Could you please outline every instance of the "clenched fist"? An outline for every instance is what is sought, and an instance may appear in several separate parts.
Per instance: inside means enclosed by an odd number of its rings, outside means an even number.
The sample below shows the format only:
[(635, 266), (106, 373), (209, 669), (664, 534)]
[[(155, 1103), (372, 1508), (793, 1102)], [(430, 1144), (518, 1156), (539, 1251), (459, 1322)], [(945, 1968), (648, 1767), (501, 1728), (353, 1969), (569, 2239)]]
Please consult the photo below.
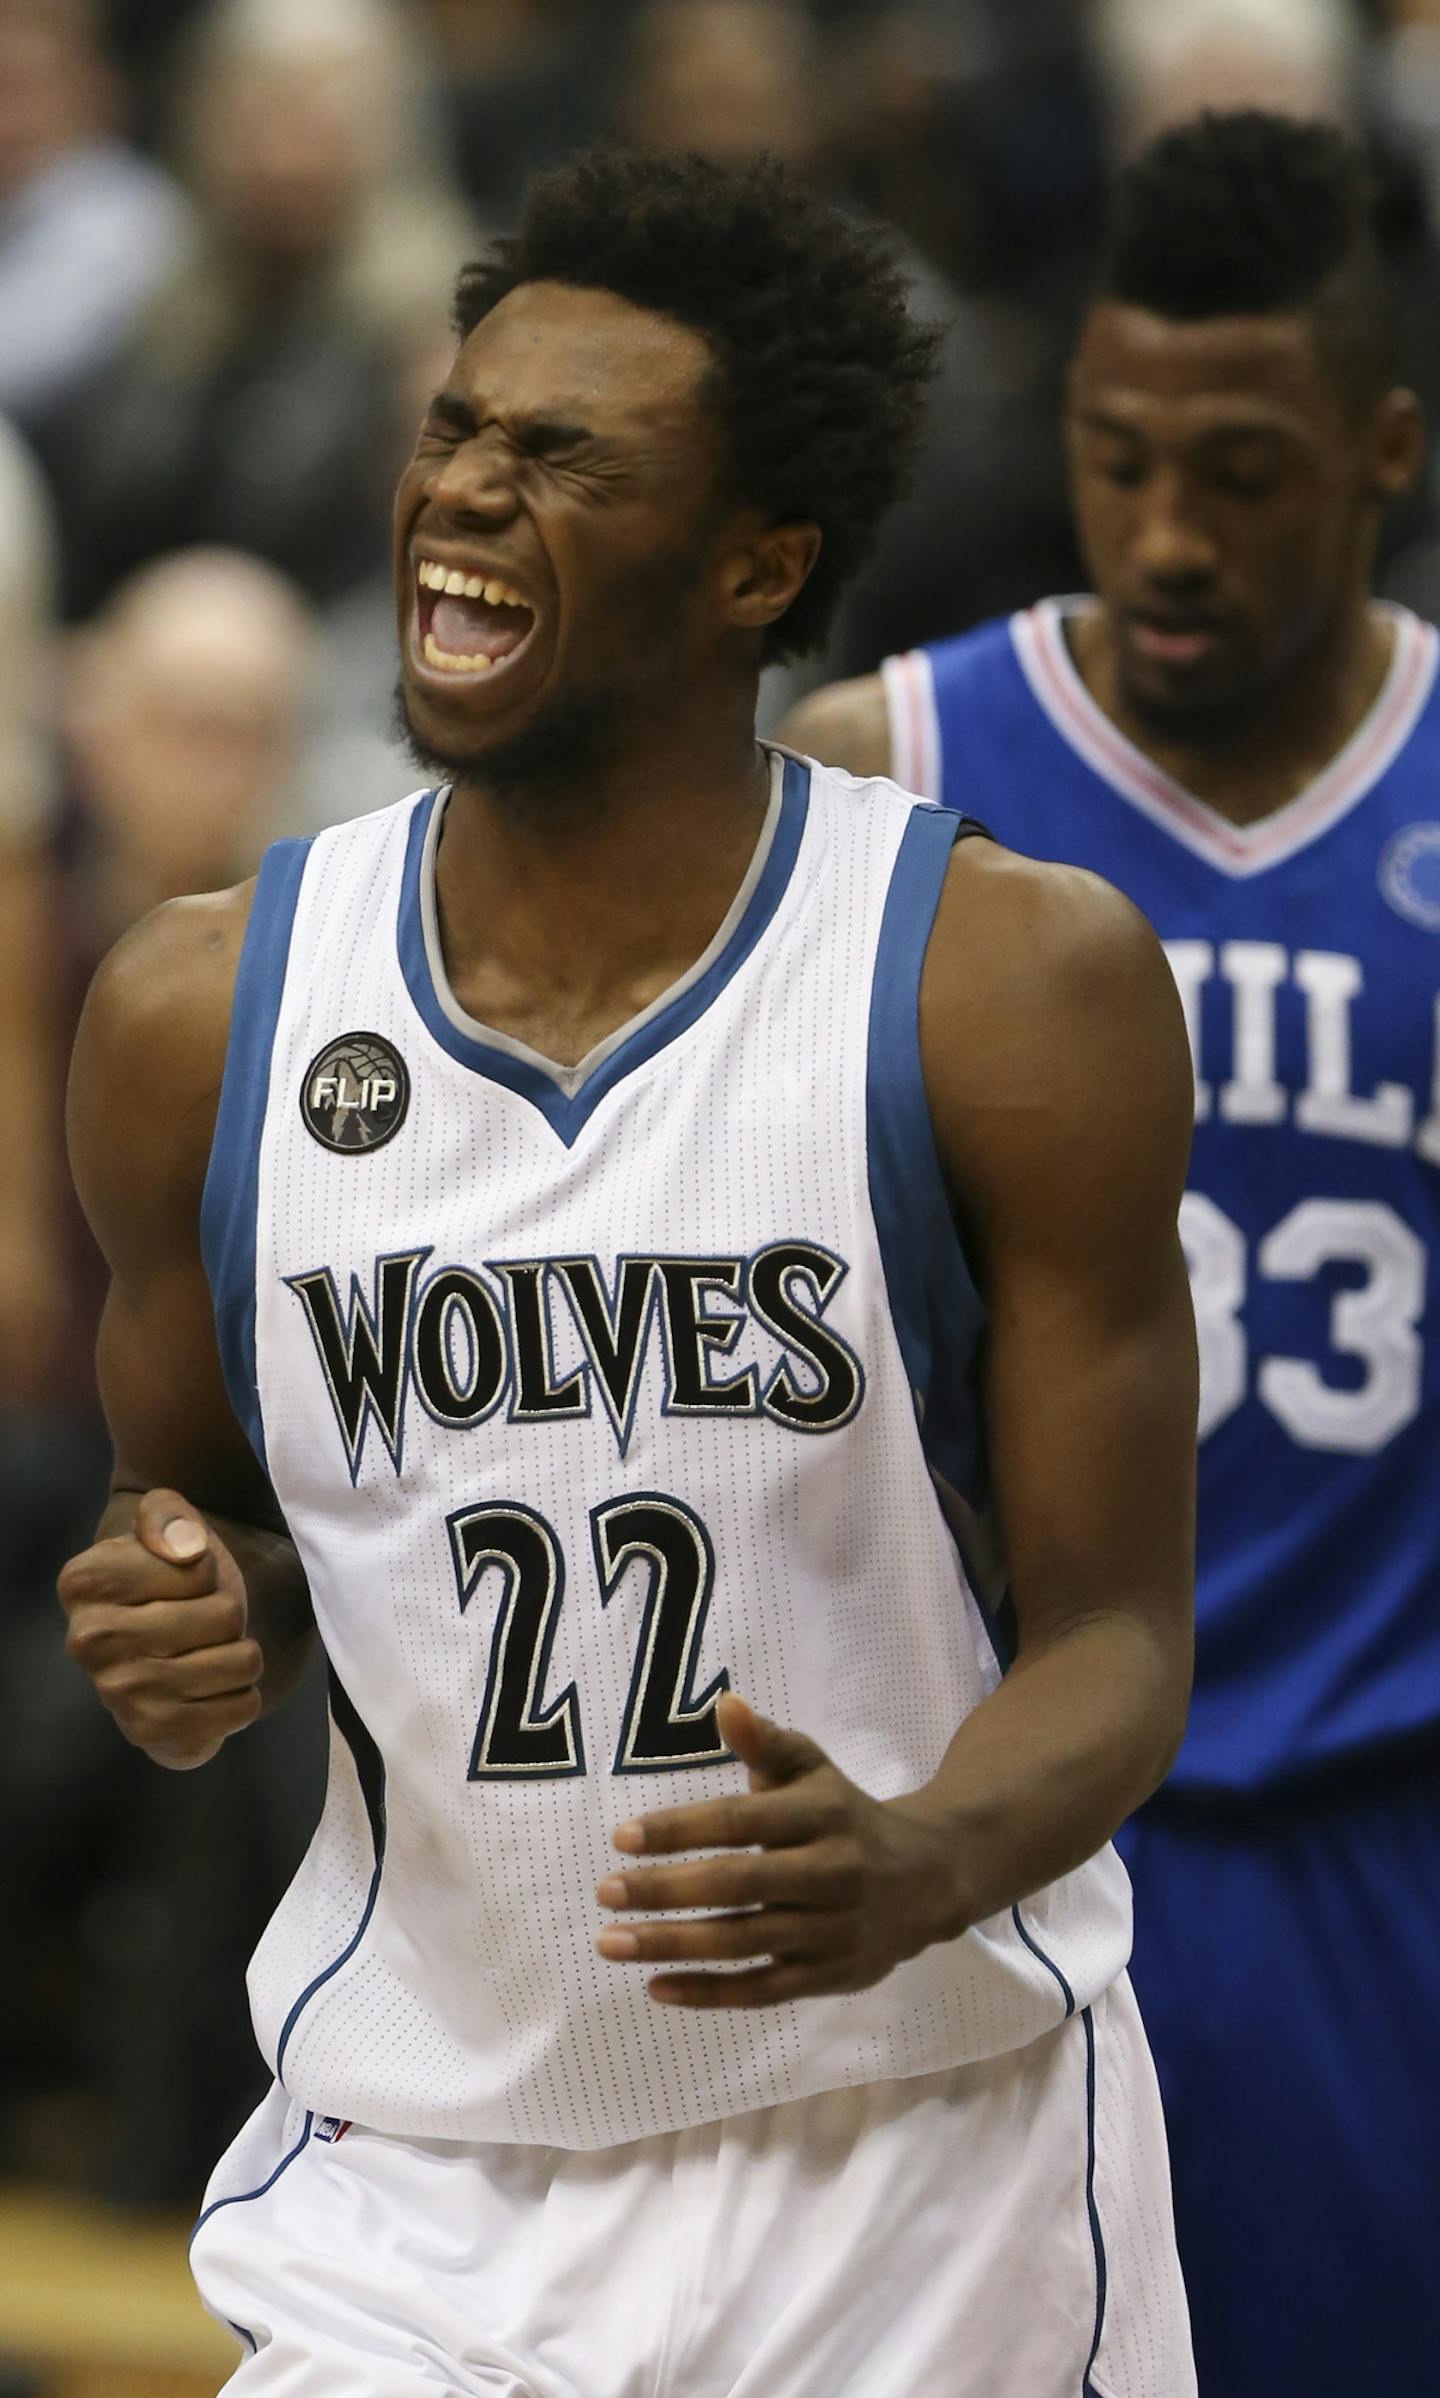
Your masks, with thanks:
[(85, 1670), (125, 1736), (164, 1767), (185, 1771), (209, 1761), (230, 1734), (249, 1725), (261, 1712), (262, 1649), (247, 1633), (247, 1601), (244, 1580), (225, 1545), (177, 1493), (151, 1490), (137, 1501), (132, 1531), (101, 1540), (63, 1567), (57, 1589), (69, 1622), (67, 1651)]

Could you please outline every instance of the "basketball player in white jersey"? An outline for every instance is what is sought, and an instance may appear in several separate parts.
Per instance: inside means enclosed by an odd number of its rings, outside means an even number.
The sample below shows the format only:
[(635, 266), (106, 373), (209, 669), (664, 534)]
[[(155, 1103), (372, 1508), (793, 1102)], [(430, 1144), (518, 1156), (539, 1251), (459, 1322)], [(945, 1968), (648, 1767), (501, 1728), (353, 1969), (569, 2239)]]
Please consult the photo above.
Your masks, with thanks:
[(813, 643), (902, 475), (931, 354), (883, 248), (778, 176), (600, 152), (534, 187), (518, 238), (461, 278), (457, 356), (398, 492), (396, 556), (404, 712), (433, 789), (268, 856), (254, 887), (160, 911), (102, 970), (76, 1052), (72, 1120), (75, 1173), (115, 1275), (100, 1359), (118, 1466), (101, 1538), (62, 1578), (72, 1646), (126, 1732), (165, 1766), (195, 1767), (284, 1695), (319, 1628), (333, 1691), (330, 1790), (314, 1846), (254, 1960), (251, 2000), (276, 2087), (216, 2171), (192, 2251), (203, 2296), (241, 2340), (240, 2398), (509, 2393), (515, 2398), (1185, 2398), (1194, 2388), (1155, 2082), (1127, 1981), (1129, 1892), (1107, 1837), (1165, 1772), (1186, 1712), (1195, 1387), (1191, 1317), (1175, 1225), (1191, 1108), (1188, 1047), (1165, 961), (1139, 918), (1103, 884), (1012, 859), (942, 810), (755, 745), (759, 667)]

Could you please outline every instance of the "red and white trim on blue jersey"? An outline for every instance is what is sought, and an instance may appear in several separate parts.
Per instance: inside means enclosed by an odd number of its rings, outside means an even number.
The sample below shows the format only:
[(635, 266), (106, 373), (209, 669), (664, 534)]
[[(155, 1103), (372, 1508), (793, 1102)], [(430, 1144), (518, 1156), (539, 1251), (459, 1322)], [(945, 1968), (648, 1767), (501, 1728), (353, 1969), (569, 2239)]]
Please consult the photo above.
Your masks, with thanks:
[[(1357, 730), (1322, 773), (1294, 799), (1251, 825), (1235, 825), (1160, 769), (1117, 728), (1091, 697), (1071, 657), (1064, 630), (1065, 617), (1096, 603), (1083, 597), (1045, 600), (1010, 620), (1015, 652), (1035, 698), (1067, 744), (1114, 790), (1217, 870), (1236, 878), (1250, 877), (1293, 856), (1329, 830), (1376, 785), (1409, 739), (1433, 687), (1440, 647), (1436, 630), (1401, 607), (1385, 609), (1394, 626), (1394, 649), (1381, 692)], [(917, 692), (906, 704), (917, 724), (925, 715)], [(892, 663), (912, 669), (927, 662), (916, 655)], [(935, 722), (932, 694), (928, 721)]]
[(891, 778), (904, 790), (939, 804), (942, 798), (942, 766), (940, 734), (929, 657), (919, 650), (886, 657), (881, 667), (890, 728)]

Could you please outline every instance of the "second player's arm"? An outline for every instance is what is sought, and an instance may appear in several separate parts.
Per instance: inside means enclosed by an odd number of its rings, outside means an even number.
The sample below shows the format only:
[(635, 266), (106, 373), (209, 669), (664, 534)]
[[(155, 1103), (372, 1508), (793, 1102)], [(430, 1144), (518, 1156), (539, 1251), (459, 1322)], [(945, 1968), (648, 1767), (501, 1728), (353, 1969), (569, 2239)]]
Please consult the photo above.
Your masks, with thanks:
[(59, 1591), (69, 1622), (68, 1645), (128, 1737), (159, 1762), (178, 1769), (206, 1762), (224, 1738), (282, 1699), (300, 1676), (314, 1632), (307, 1587), (268, 1484), (229, 1404), (218, 1354), (211, 1296), (200, 1253), (199, 1221), (248, 891), (171, 905), (135, 929), (103, 965), (87, 1003), (72, 1067), (68, 1130), (76, 1185), (112, 1275), (97, 1352), (101, 1391), (116, 1453), (111, 1498), (92, 1547), (64, 1568)]

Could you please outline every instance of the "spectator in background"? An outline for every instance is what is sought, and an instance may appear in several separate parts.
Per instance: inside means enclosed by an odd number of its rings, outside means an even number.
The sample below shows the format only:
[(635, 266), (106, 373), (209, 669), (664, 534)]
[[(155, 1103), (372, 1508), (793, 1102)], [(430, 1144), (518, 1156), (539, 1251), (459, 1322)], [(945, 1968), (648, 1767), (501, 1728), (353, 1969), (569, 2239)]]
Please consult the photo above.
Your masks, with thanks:
[(317, 662), (314, 623), (298, 592), (274, 569), (245, 553), (196, 549), (153, 562), (120, 589), (94, 625), (73, 637), (63, 686), (62, 721), (71, 780), (69, 862), (87, 949), (97, 958), (129, 924), (166, 898), (225, 887), (250, 875), (266, 842), (288, 829), (303, 758)]
[[(55, 1567), (103, 1501), (108, 1454), (88, 1372), (103, 1279), (77, 1208), (59, 1209), (59, 1082), (89, 972), (118, 933), (164, 898), (243, 880), (268, 839), (289, 825), (309, 732), (318, 650), (311, 611), (276, 571), (244, 554), (195, 550), (153, 563), (119, 590), (99, 619), (69, 644), (60, 696), (67, 782), (49, 907), (31, 945), (52, 969), (45, 1040), (32, 1103), (45, 1129), (50, 1244), (59, 1231), (67, 1322), (45, 1409), (0, 1416), (0, 1499), (6, 1639), (0, 1647), (0, 1816), (10, 1832), (0, 1855), (0, 2150), (32, 2170), (45, 2145), (47, 2091), (79, 2085), (100, 2105), (92, 2177), (138, 2202), (189, 2202), (216, 2143), (254, 2097), (255, 2063), (243, 1998), (242, 1963), (297, 1862), (317, 1811), (323, 1771), (323, 1700), (317, 1689), (280, 1734), (205, 1783), (199, 1819), (164, 1777), (134, 1772), (134, 1755), (99, 1722), (53, 1633)], [(13, 1260), (39, 1275), (49, 1248), (31, 1223)], [(223, 1878), (204, 1860), (219, 1852), (231, 1861)]]
[(364, 576), (388, 545), (387, 513), (378, 502), (373, 458), (384, 442), (390, 362), (471, 246), (474, 231), (436, 167), (415, 24), (378, 0), (223, 0), (200, 21), (181, 82), (174, 144), (200, 208), (200, 234), (193, 254), (159, 294), (122, 359), (73, 411), (48, 453), (64, 521), (69, 614), (88, 615), (120, 578), (148, 558), (194, 540), (255, 549), (317, 598), (330, 599)]
[[(915, 498), (888, 518), (875, 559), (852, 596), (830, 657), (767, 676), (762, 687), (762, 724), (770, 724), (810, 682), (943, 625), (950, 630), (1029, 596), (1037, 577), (1073, 554), (1057, 438), (1058, 389), (1045, 361), (1058, 347), (1024, 299), (975, 287), (960, 291), (910, 239), (904, 250), (914, 311), (946, 327), (940, 370), (930, 401)], [(641, 0), (620, 53), (612, 111), (613, 130), (640, 147), (692, 149), (737, 162), (764, 148), (862, 215), (874, 215), (869, 196), (884, 185), (879, 159), (919, 138), (914, 110), (876, 107), (877, 78), (908, 78), (916, 109), (934, 112), (937, 60), (955, 58), (974, 26), (980, 0), (956, 0), (955, 12), (890, 7), (856, 25), (835, 51), (827, 47), (816, 11), (797, 0)], [(992, 98), (1005, 53), (992, 47), (971, 60)]]
[(1092, 18), (1098, 61), (1110, 97), (1115, 147), (1122, 158), (1144, 146), (1168, 125), (1190, 118), (1205, 106), (1223, 110), (1260, 107), (1300, 117), (1351, 118), (1359, 98), (1359, 28), (1355, 9), (1345, 0), (1162, 0), (1094, 0)]
[(818, 180), (823, 169), (825, 140), (825, 81), (819, 31), (809, 11), (786, 0), (643, 0), (632, 21), (625, 72), (616, 102), (616, 130), (621, 138), (644, 149), (693, 149), (716, 160), (742, 162), (766, 151), (800, 174)]
[[(195, 550), (155, 562), (120, 590), (95, 624), (71, 638), (57, 694), (64, 778), (46, 855), (37, 868), (44, 908), (30, 944), (39, 972), (33, 1053), (35, 1094), (25, 1105), (38, 1124), (44, 1171), (33, 1176), (47, 1220), (30, 1220), (17, 1245), (15, 1281), (23, 1282), (27, 1256), (37, 1286), (58, 1277), (65, 1304), (49, 1318), (49, 1357), (37, 1378), (49, 1409), (81, 1430), (98, 1424), (90, 1366), (101, 1283), (98, 1260), (69, 1194), (60, 1133), (64, 1073), (84, 991), (101, 956), (134, 921), (168, 897), (227, 886), (252, 873), (263, 845), (292, 821), (318, 664), (312, 619), (297, 593), (272, 569), (246, 554)], [(0, 1165), (13, 1172), (9, 1138), (0, 1147)], [(15, 1124), (13, 1148), (25, 1146), (25, 1125)]]
[(897, 226), (963, 289), (1005, 295), (1027, 308), (1073, 286), (1076, 253), (1089, 255), (1097, 235), (1103, 147), (1084, 31), (1088, 0), (920, 0), (885, 0), (885, 5), (858, 9), (836, 46), (835, 134), (844, 152), (844, 171), (871, 210)]
[(123, 115), (120, 87), (103, 54), (94, 0), (0, 0), (0, 405), (32, 432), (40, 432), (56, 409), (119, 349), (160, 284), (173, 272), (186, 244), (190, 211), (170, 177), (126, 147), (118, 132)]
[(0, 1024), (4, 1032), (5, 1070), (0, 1079), (0, 1430), (45, 1397), (63, 1316), (63, 1274), (55, 1236), (56, 1204), (63, 1186), (57, 1093), (63, 1053), (54, 1031), (48, 938), (51, 893), (45, 853), (55, 799), (52, 745), (46, 711), (51, 697), (50, 653), (54, 563), (49, 511), (40, 477), (21, 438), (0, 419)]
[[(134, 920), (166, 897), (230, 884), (252, 871), (262, 845), (292, 821), (318, 664), (312, 618), (297, 594), (275, 571), (246, 555), (200, 551), (175, 556), (143, 570), (52, 670), (45, 600), (48, 560), (42, 490), (15, 437), (0, 430), (0, 1023), (4, 1023), (5, 1073), (0, 1078), (0, 1429), (40, 1450), (100, 1431), (91, 1374), (98, 1264), (69, 1195), (61, 1129), (64, 1074), (82, 994), (100, 957)], [(63, 736), (63, 771), (54, 771), (52, 713)]]
[(1380, 0), (1381, 23), (1373, 49), (1370, 71), (1381, 118), (1393, 125), (1422, 162), (1432, 216), (1440, 221), (1440, 0)]
[(516, 215), (523, 187), (532, 173), (556, 165), (600, 131), (614, 45), (627, 11), (628, 0), (413, 0), (414, 9), (433, 41), (440, 69), (441, 97), (458, 175), (468, 200), (483, 219), (504, 224)]
[(1032, 0), (1022, 9), (989, 0), (909, 0), (858, 15), (839, 51), (830, 116), (831, 165), (872, 208), (893, 219), (953, 281), (948, 304), (919, 291), (916, 302), (947, 321), (946, 347), (911, 496), (887, 521), (875, 560), (851, 595), (831, 664), (845, 673), (870, 668), (895, 640), (932, 638), (1029, 602), (1038, 588), (1070, 586), (1078, 576), (1058, 430), (1064, 369), (1097, 226), (1104, 167), (1095, 94), (1073, 0)]

